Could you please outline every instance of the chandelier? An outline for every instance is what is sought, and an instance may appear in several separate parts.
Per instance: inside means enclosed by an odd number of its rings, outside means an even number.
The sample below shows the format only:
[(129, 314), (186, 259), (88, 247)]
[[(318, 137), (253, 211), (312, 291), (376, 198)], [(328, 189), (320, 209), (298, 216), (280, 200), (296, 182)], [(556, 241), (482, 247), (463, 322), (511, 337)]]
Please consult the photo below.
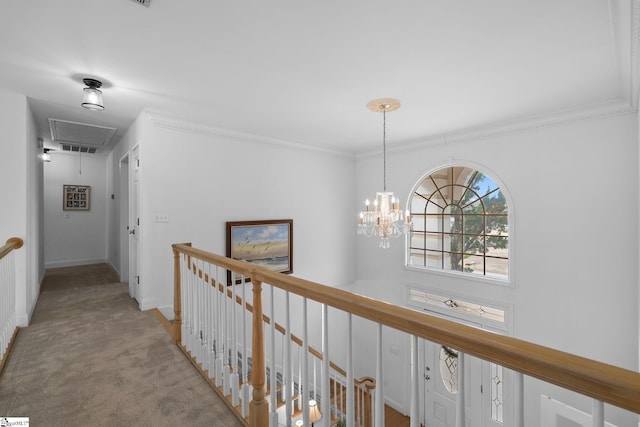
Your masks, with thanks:
[(386, 112), (397, 110), (401, 106), (398, 100), (387, 98), (373, 100), (366, 105), (371, 111), (383, 113), (383, 192), (377, 192), (372, 207), (368, 198), (365, 203), (366, 209), (367, 210), (360, 212), (360, 219), (358, 227), (358, 234), (364, 235), (368, 237), (380, 237), (379, 247), (385, 249), (390, 247), (389, 238), (395, 238), (408, 233), (411, 229), (411, 223), (409, 211), (407, 209), (406, 215), (402, 213), (399, 199), (395, 197), (393, 192), (388, 192), (386, 188)]

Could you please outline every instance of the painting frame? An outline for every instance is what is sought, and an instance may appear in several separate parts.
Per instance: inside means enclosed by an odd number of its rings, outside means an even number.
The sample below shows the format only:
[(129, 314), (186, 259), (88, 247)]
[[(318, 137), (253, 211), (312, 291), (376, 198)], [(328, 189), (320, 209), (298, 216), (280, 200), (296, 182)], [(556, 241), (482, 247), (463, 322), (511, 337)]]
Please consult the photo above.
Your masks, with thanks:
[(91, 186), (87, 185), (73, 185), (63, 184), (63, 210), (68, 211), (72, 210), (77, 211), (86, 211), (90, 210), (91, 200)]
[[(260, 265), (273, 271), (288, 274), (293, 273), (293, 219), (281, 219), (277, 220), (226, 221), (226, 257)], [(232, 284), (232, 273), (227, 271), (227, 285)], [(241, 279), (236, 278), (235, 284), (241, 283)]]

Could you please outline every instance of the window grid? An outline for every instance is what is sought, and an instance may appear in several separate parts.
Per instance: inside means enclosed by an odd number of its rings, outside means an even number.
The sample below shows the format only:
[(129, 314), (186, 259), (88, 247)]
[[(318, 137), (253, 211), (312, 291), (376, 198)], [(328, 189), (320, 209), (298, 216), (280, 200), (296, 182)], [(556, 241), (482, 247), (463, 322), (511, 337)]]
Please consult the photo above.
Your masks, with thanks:
[[(458, 271), (485, 276), (508, 277), (508, 255), (494, 249), (501, 248), (508, 248), (508, 217), (507, 206), (499, 187), (490, 178), (476, 170), (459, 167), (451, 167), (434, 172), (422, 181), (414, 193), (411, 206), (413, 229), (410, 236), (408, 264), (422, 267)], [(488, 271), (487, 262), (494, 261), (493, 271)], [(446, 176), (442, 173), (446, 170)]]

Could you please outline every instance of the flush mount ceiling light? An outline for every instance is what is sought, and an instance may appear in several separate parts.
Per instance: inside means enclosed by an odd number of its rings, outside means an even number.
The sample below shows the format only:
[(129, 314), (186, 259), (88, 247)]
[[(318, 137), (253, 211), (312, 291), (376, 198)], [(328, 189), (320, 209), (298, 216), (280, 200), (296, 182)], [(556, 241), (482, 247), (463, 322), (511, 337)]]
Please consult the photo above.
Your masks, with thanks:
[(83, 98), (82, 107), (92, 110), (100, 111), (104, 110), (103, 100), (102, 97), (102, 92), (98, 89), (102, 86), (102, 82), (91, 78), (86, 78), (82, 80), (86, 86), (83, 90)]
[(373, 204), (373, 208), (370, 207), (370, 201), (367, 199), (365, 203), (367, 210), (360, 213), (360, 221), (358, 227), (358, 234), (362, 234), (368, 237), (380, 237), (379, 247), (385, 249), (390, 247), (389, 237), (398, 237), (407, 233), (411, 230), (410, 216), (408, 210), (404, 217), (400, 207), (400, 201), (395, 197), (393, 192), (388, 192), (386, 188), (386, 112), (397, 110), (400, 106), (400, 101), (389, 98), (375, 99), (366, 105), (371, 111), (383, 113), (383, 192), (377, 192)]

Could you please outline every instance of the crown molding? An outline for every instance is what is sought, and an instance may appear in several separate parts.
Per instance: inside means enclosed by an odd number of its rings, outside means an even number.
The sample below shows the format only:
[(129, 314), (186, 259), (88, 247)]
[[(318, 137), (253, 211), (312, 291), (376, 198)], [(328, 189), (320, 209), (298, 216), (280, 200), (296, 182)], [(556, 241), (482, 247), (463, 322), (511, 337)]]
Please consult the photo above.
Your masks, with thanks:
[[(599, 104), (587, 106), (578, 109), (559, 111), (551, 114), (539, 115), (504, 121), (459, 130), (444, 134), (432, 135), (387, 147), (387, 153), (398, 153), (441, 144), (446, 146), (451, 144), (478, 141), (508, 135), (564, 126), (576, 123), (596, 120), (637, 113), (637, 109), (626, 100), (618, 100)], [(361, 159), (381, 155), (381, 149), (375, 149), (358, 154), (356, 158)]]
[(147, 110), (145, 110), (146, 116), (154, 127), (173, 131), (190, 133), (233, 141), (258, 144), (266, 144), (327, 155), (340, 157), (348, 159), (355, 159), (355, 155), (350, 152), (335, 150), (273, 138), (246, 133), (228, 129), (218, 128), (172, 117), (165, 114)]

